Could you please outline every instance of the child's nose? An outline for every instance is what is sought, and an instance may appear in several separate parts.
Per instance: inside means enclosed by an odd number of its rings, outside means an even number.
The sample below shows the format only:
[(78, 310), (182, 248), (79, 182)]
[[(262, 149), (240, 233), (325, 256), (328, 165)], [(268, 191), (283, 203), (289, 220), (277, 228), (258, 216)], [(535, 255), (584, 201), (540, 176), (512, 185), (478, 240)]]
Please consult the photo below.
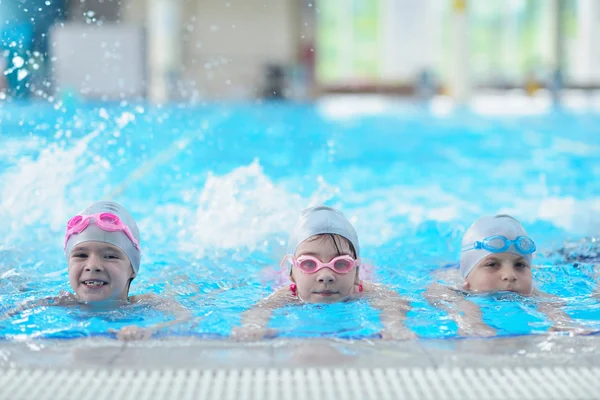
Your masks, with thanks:
[(318, 277), (318, 281), (322, 283), (327, 283), (325, 284), (331, 283), (335, 281), (335, 277), (332, 271), (328, 268), (323, 268), (320, 272)]
[(93, 255), (88, 256), (88, 261), (85, 267), (86, 271), (102, 271), (103, 269), (103, 265), (100, 257)]
[(506, 281), (513, 282), (517, 280), (517, 278), (513, 268), (508, 267), (504, 267), (506, 268), (503, 268), (502, 277), (502, 279)]

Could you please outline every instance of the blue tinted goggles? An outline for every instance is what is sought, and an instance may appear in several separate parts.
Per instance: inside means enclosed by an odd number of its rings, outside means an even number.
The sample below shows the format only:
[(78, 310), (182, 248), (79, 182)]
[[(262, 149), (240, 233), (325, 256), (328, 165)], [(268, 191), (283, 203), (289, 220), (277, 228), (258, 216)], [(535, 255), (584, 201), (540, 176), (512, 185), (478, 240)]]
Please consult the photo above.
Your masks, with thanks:
[(463, 252), (471, 250), (485, 250), (492, 253), (499, 253), (506, 252), (512, 244), (519, 253), (526, 255), (536, 251), (536, 246), (533, 240), (526, 236), (519, 236), (513, 240), (512, 240), (500, 235), (496, 235), (485, 238), (481, 241), (475, 241), (473, 245), (462, 247)]

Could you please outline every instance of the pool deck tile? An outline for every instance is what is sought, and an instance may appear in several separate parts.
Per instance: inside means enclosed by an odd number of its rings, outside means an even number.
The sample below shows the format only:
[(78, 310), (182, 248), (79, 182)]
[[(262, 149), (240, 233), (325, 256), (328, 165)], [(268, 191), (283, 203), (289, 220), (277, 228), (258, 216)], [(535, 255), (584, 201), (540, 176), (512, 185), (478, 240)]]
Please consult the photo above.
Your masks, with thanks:
[(192, 338), (166, 339), (124, 343), (109, 339), (43, 340), (24, 342), (0, 342), (0, 369), (13, 368), (49, 368), (84, 369), (101, 368), (166, 369), (195, 369), (337, 367), (343, 368), (432, 367), (446, 368), (451, 367), (544, 367), (573, 366), (600, 367), (600, 337), (529, 336), (510, 338), (446, 340), (418, 340), (398, 342), (388, 341), (354, 341), (327, 339), (300, 340), (278, 339), (253, 343), (241, 343), (230, 341), (202, 340)]

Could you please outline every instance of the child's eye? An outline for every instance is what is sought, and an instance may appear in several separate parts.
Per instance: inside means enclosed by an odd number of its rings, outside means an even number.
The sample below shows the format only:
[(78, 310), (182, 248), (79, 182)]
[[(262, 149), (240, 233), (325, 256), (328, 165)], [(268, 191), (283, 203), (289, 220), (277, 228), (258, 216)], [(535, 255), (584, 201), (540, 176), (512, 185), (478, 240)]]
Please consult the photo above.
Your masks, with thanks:
[(528, 265), (524, 263), (516, 263), (515, 266), (517, 269), (523, 269), (528, 267)]
[(300, 263), (300, 268), (307, 270), (312, 270), (316, 269), (317, 265), (315, 261), (311, 260), (302, 260)]
[(120, 258), (116, 255), (110, 254), (108, 254), (104, 256), (105, 258), (110, 259), (118, 259)]
[(87, 254), (83, 253), (76, 253), (71, 256), (74, 258), (87, 258)]
[(490, 262), (484, 265), (487, 267), (491, 267), (492, 268), (497, 267), (500, 265), (496, 262)]

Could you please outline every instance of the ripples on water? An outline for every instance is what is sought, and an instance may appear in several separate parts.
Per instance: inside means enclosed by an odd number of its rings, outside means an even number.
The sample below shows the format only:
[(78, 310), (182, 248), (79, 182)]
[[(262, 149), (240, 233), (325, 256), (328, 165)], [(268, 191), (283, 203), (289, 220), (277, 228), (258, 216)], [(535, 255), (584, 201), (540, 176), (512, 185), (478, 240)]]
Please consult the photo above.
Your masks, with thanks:
[[(521, 220), (540, 248), (533, 277), (540, 289), (567, 299), (566, 313), (587, 326), (597, 329), (600, 319), (597, 302), (593, 297), (597, 279), (593, 266), (600, 254), (598, 243), (584, 238), (598, 233), (600, 210), (600, 140), (598, 115), (558, 113), (529, 116), (484, 116), (464, 111), (441, 115), (413, 106), (382, 104), (375, 108), (348, 104), (293, 105), (275, 104), (255, 105), (221, 105), (155, 108), (144, 105), (7, 105), (0, 109), (2, 128), (0, 157), (0, 302), (5, 310), (22, 302), (54, 295), (69, 288), (62, 246), (63, 225), (71, 215), (98, 199), (113, 199), (127, 206), (140, 224), (144, 252), (141, 273), (132, 286), (132, 294), (152, 292), (174, 298), (193, 311), (194, 321), (159, 334), (227, 337), (243, 311), (284, 282), (277, 266), (285, 251), (286, 233), (302, 208), (322, 202), (342, 209), (357, 227), (365, 259), (375, 267), (368, 273), (374, 280), (390, 285), (411, 300), (413, 309), (406, 324), (421, 337), (454, 337), (458, 327), (443, 311), (428, 304), (422, 295), (444, 265), (456, 261), (462, 232), (482, 214), (508, 213)], [(145, 325), (167, 320), (171, 317), (146, 307), (134, 307), (92, 316), (79, 308), (35, 308), (0, 323), (3, 337), (74, 337), (99, 334), (132, 323)], [(325, 306), (308, 305), (277, 310), (270, 324), (284, 336), (374, 337), (381, 328), (378, 313), (362, 301)], [(536, 300), (513, 296), (471, 296), (484, 312), (484, 319), (502, 335), (543, 333), (549, 323), (536, 309)]]

